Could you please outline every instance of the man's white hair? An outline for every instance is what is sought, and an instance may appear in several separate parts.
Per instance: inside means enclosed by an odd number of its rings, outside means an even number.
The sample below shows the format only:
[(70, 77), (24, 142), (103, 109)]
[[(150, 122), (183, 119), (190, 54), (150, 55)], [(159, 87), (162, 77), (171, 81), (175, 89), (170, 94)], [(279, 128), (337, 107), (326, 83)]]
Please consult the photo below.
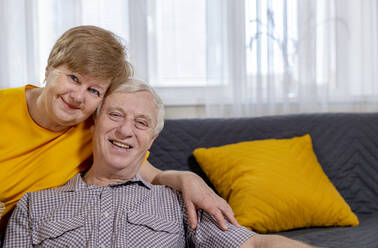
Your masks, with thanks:
[(97, 116), (98, 116), (101, 110), (104, 101), (105, 101), (106, 97), (112, 94), (113, 93), (132, 93), (144, 91), (148, 92), (152, 95), (154, 103), (158, 111), (157, 119), (157, 123), (154, 129), (154, 134), (156, 135), (160, 133), (164, 126), (164, 113), (165, 115), (164, 105), (161, 99), (153, 89), (151, 86), (144, 82), (140, 80), (132, 78), (133, 79), (126, 80), (128, 81), (116, 85), (112, 85), (108, 90), (102, 101), (97, 108), (96, 115)]

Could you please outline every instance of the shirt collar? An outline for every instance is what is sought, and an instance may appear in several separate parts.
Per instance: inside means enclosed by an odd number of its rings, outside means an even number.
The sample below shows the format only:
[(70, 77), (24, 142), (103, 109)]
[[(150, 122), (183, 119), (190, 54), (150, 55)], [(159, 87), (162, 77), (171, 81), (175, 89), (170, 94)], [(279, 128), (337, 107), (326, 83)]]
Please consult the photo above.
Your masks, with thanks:
[(123, 182), (121, 182), (114, 184), (110, 184), (111, 187), (125, 185), (133, 183), (138, 183), (143, 186), (148, 187), (146, 188), (151, 189), (152, 185), (152, 184), (146, 181), (141, 177), (139, 173), (137, 173), (134, 177)]
[(64, 192), (69, 191), (77, 191), (82, 190), (86, 188), (86, 183), (82, 180), (81, 175), (82, 174), (78, 173), (64, 185), (59, 188), (60, 190)]
[[(82, 191), (87, 189), (88, 185), (86, 184), (82, 178), (82, 176), (79, 172), (78, 174), (71, 179), (71, 180), (61, 187), (60, 188), (61, 191)], [(126, 181), (108, 185), (108, 186), (113, 187), (118, 187), (124, 185), (132, 184), (137, 183), (151, 190), (152, 184), (146, 181), (141, 177), (139, 173), (137, 173), (133, 178), (126, 180)]]

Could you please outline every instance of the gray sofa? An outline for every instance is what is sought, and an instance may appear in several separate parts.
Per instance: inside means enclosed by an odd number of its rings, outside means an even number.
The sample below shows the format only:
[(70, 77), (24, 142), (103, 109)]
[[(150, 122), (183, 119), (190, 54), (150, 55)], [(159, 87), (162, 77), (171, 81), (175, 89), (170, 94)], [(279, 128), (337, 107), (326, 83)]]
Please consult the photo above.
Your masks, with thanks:
[(151, 148), (150, 162), (161, 169), (190, 170), (195, 172), (204, 178), (207, 183), (212, 186), (197, 163), (192, 154), (193, 150), (198, 147), (207, 147), (218, 146), (248, 140), (258, 140), (272, 138), (286, 138), (303, 135), (307, 133), (311, 135), (316, 155), (325, 172), (358, 217), (360, 222), (359, 227), (338, 227), (297, 229), (279, 233), (279, 234), (323, 247), (378, 247), (378, 113), (329, 113), (325, 114), (305, 114), (252, 118), (230, 119), (192, 119), (166, 120), (164, 129)]

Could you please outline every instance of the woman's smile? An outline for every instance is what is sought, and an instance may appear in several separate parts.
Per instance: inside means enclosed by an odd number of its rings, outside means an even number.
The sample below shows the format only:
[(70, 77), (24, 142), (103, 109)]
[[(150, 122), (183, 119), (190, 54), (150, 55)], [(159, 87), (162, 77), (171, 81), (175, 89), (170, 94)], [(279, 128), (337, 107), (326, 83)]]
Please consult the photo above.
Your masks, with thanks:
[(71, 103), (67, 101), (61, 96), (60, 97), (60, 98), (66, 108), (70, 110), (77, 110), (81, 108), (80, 105), (80, 104)]

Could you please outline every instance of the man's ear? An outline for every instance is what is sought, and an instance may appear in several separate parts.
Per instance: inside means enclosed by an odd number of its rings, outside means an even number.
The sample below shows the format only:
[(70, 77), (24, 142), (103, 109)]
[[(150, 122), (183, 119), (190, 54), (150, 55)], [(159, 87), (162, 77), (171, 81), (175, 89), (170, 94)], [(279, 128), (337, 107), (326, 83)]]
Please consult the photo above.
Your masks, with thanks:
[(156, 134), (152, 139), (149, 145), (148, 150), (150, 149), (152, 145), (155, 140), (159, 135), (160, 134)]

